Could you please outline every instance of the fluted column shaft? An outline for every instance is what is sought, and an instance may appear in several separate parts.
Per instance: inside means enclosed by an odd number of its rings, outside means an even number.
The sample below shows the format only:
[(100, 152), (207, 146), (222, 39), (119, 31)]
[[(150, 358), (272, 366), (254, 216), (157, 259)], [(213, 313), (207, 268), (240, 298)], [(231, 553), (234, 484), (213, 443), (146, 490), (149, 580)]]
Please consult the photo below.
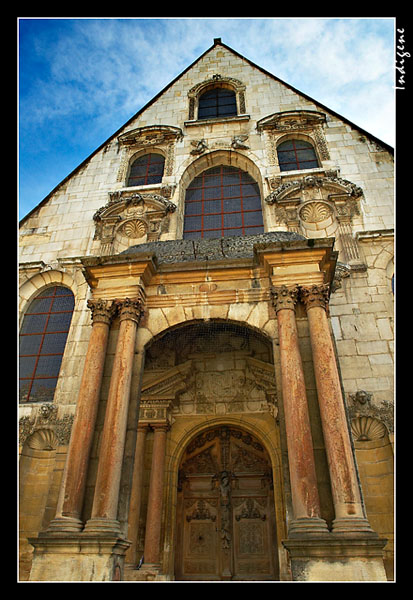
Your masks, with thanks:
[(315, 285), (307, 288), (302, 287), (300, 292), (307, 311), (317, 392), (331, 483), (333, 501), (335, 510), (335, 518), (333, 525), (332, 532), (336, 534), (370, 534), (374, 533), (365, 517), (350, 439), (336, 358), (326, 312), (328, 304), (328, 285)]
[(88, 305), (92, 312), (92, 329), (85, 358), (83, 372), (77, 401), (76, 410), (64, 472), (61, 484), (56, 516), (49, 525), (49, 531), (80, 531), (83, 527), (81, 516), (88, 465), (95, 426), (108, 341), (110, 324), (115, 310), (114, 301), (98, 300), (89, 300)]
[(137, 299), (128, 299), (118, 302), (120, 317), (120, 325), (114, 363), (111, 378), (101, 442), (96, 484), (91, 517), (85, 527), (85, 532), (95, 533), (104, 532), (116, 534), (120, 533), (117, 515), (121, 473), (126, 435), (127, 419), (135, 344), (137, 328), (143, 311), (143, 296)]
[(156, 424), (152, 425), (154, 432), (154, 436), (152, 462), (149, 489), (149, 494), (147, 511), (145, 541), (144, 552), (144, 562), (147, 564), (158, 564), (160, 559), (160, 540), (162, 516), (162, 510), (163, 490), (165, 459), (166, 439), (168, 424)]
[(289, 537), (300, 535), (317, 535), (328, 533), (327, 524), (320, 516), (320, 506), (309, 416), (303, 367), (299, 348), (295, 312), (298, 290), (297, 286), (289, 289), (285, 286), (272, 288), (272, 298), (277, 317), (279, 335), (283, 404), (284, 410), (293, 511), (294, 519), (289, 525)]

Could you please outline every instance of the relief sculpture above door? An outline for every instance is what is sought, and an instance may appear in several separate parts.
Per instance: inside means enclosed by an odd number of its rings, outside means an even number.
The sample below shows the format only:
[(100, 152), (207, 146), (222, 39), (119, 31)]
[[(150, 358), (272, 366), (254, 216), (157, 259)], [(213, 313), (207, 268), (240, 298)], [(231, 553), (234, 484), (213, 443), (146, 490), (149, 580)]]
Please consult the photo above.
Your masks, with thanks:
[(179, 474), (177, 517), (177, 545), (175, 575), (177, 580), (278, 580), (278, 575), (271, 461), (262, 445), (249, 433), (234, 427), (221, 426), (202, 433), (189, 444), (182, 459)]

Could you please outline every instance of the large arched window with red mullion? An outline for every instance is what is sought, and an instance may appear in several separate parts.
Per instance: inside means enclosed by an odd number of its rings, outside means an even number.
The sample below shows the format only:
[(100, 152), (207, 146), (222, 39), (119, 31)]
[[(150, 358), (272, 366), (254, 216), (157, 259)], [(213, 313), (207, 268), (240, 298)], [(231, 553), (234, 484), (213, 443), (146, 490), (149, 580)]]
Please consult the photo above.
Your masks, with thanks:
[(19, 348), (19, 377), (20, 389), (19, 394), (20, 402), (51, 402), (53, 399), (74, 308), (74, 295), (68, 288), (61, 286), (54, 286), (46, 289), (38, 295), (31, 303), (24, 317), (20, 333)]
[(252, 235), (262, 233), (264, 230), (260, 191), (257, 183), (247, 172), (235, 167), (224, 165), (219, 165), (203, 172), (192, 181), (186, 191), (184, 229), (183, 235), (184, 239), (206, 238), (215, 238), (233, 236)]

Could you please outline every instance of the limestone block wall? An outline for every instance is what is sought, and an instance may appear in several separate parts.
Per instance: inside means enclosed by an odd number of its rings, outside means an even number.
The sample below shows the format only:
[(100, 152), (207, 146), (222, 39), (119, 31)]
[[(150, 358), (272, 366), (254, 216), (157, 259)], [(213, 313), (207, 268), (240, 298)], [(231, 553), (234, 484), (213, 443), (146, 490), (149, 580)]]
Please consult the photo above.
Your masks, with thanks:
[[(379, 458), (375, 448), (392, 441), (393, 367), (393, 328), (394, 298), (392, 288), (393, 264), (393, 159), (388, 151), (336, 115), (296, 92), (218, 44), (103, 145), (22, 222), (20, 231), (21, 293), (20, 311), (22, 317), (36, 294), (46, 286), (54, 284), (69, 286), (75, 297), (75, 308), (55, 396), (59, 412), (52, 424), (55, 431), (74, 414), (84, 359), (89, 339), (91, 318), (86, 303), (91, 293), (78, 257), (101, 255), (102, 243), (96, 235), (95, 213), (106, 206), (115, 192), (125, 193), (128, 162), (133, 153), (118, 140), (119, 136), (143, 127), (164, 125), (180, 129), (182, 133), (169, 147), (154, 144), (153, 149), (167, 154), (169, 169), (160, 185), (135, 187), (134, 192), (160, 194), (164, 185), (172, 186), (168, 200), (177, 208), (168, 214), (169, 226), (159, 237), (160, 241), (181, 239), (186, 187), (198, 172), (221, 162), (234, 165), (251, 173), (260, 187), (266, 232), (289, 228), (276, 221), (275, 206), (264, 201), (279, 183), (308, 175), (330, 172), (362, 189), (357, 211), (351, 218), (351, 234), (357, 242), (361, 262), (366, 268), (346, 272), (330, 299), (330, 313), (344, 394), (351, 419), (360, 414), (381, 420), (387, 428), (377, 439), (355, 440), (357, 458), (368, 514), (379, 534), (390, 535), (390, 475), (375, 473), (375, 461), (391, 463), (389, 456)], [(256, 126), (261, 120), (275, 113), (298, 110), (319, 111), (327, 115), (321, 130), (321, 168), (281, 175), (277, 164), (274, 138)], [(250, 323), (276, 338), (276, 322), (267, 301), (229, 303), (225, 305), (201, 304), (150, 309), (138, 333), (137, 354), (154, 333), (186, 320), (221, 318)], [(23, 449), (22, 472), (26, 490), (34, 489), (30, 473), (38, 473), (45, 487), (38, 487), (25, 509), (22, 531), (25, 537), (46, 526), (53, 515), (68, 440), (63, 435), (51, 450), (32, 448), (29, 441)], [(243, 115), (224, 121), (198, 122), (191, 117), (189, 92), (194, 86), (217, 75), (237, 80), (245, 86)], [(317, 399), (312, 368), (307, 322), (303, 315), (297, 317), (312, 422), (314, 443), (324, 515), (330, 520), (332, 511), (324, 449), (317, 411)], [(118, 330), (114, 323), (110, 336), (104, 381), (86, 495), (85, 514), (90, 513), (104, 412)], [(24, 441), (42, 425), (37, 419), (37, 407), (21, 405), (20, 414), (32, 428)], [(337, 224), (329, 223), (324, 227), (300, 232), (309, 237), (337, 237)], [(132, 461), (135, 431), (129, 430), (127, 442), (127, 458)], [(381, 474), (386, 480), (386, 498), (382, 500), (377, 497)], [(31, 548), (25, 544), (22, 549), (26, 554), (23, 571), (29, 573)], [(234, 148), (232, 143), (235, 135), (244, 135), (246, 148)], [(197, 142), (203, 138), (208, 148), (201, 154), (192, 154)], [(136, 365), (132, 388), (139, 389), (140, 369)], [(126, 241), (129, 246), (148, 242), (148, 236)], [(361, 391), (367, 392), (368, 400), (362, 405), (355, 396)], [(127, 518), (127, 505), (120, 508), (124, 525)], [(338, 260), (342, 260), (340, 243), (337, 238)], [(148, 297), (160, 291), (152, 289)], [(119, 245), (116, 253), (127, 247)], [(256, 290), (247, 290), (252, 297)], [(262, 289), (269, 285), (261, 281)]]

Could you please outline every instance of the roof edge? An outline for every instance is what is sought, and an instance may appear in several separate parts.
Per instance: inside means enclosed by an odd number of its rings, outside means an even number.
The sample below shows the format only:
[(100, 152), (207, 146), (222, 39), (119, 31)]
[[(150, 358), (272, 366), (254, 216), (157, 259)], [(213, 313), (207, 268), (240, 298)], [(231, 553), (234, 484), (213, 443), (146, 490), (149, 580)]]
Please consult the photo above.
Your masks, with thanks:
[(310, 101), (359, 131), (384, 147), (392, 154), (394, 154), (394, 148), (333, 110), (320, 103), (303, 92), (279, 78), (242, 55), (229, 46), (222, 42), (221, 38), (214, 38), (213, 45), (206, 50), (167, 85), (158, 92), (154, 97), (135, 113), (130, 118), (96, 149), (89, 155), (59, 183), (32, 209), (19, 222), (19, 228), (23, 225), (25, 221), (31, 217), (35, 211), (42, 207), (59, 189), (63, 185), (78, 172), (99, 152), (110, 142), (120, 134), (120, 132), (148, 108), (198, 62), (216, 46), (220, 45), (238, 57), (245, 61), (254, 68), (257, 69), (267, 76), (287, 87), (295, 93)]

